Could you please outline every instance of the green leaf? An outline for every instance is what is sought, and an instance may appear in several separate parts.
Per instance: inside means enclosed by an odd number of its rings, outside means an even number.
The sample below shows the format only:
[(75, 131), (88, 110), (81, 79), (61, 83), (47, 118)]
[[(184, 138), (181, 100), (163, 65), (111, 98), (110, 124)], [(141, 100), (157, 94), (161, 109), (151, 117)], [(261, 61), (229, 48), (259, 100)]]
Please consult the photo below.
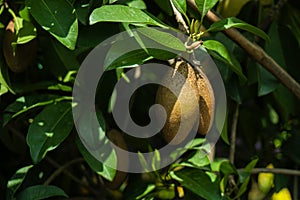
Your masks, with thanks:
[(175, 7), (180, 13), (185, 14), (186, 12), (187, 5), (186, 4), (186, 0), (172, 0), (173, 3)]
[(299, 47), (300, 45), (300, 30), (299, 26), (300, 22), (300, 18), (299, 9), (296, 8), (298, 7), (294, 7), (289, 4), (288, 3), (286, 9), (288, 10), (284, 13), (286, 13), (284, 17), (285, 19), (286, 17), (285, 25), (290, 29), (298, 43)]
[[(146, 37), (157, 43), (161, 45), (177, 51), (182, 52), (186, 51), (185, 45), (181, 42), (181, 40), (174, 36), (169, 33), (158, 30), (154, 28), (150, 28), (148, 27), (146, 28), (141, 28), (137, 29), (138, 32), (142, 34)], [(150, 45), (155, 47), (155, 43), (154, 45)]]
[[(4, 58), (3, 53), (1, 53), (0, 56), (0, 83), (2, 91), (4, 92), (6, 87), (12, 94), (16, 94), (15, 93), (11, 85), (9, 74), (8, 66), (7, 65)], [(0, 31), (0, 48), (3, 49), (2, 44), (3, 44), (4, 32), (5, 31)]]
[(58, 102), (64, 100), (70, 99), (70, 97), (61, 97), (57, 95), (47, 95), (49, 94), (43, 95), (22, 96), (17, 99), (15, 99), (17, 100), (5, 108), (4, 113), (3, 126), (4, 126), (12, 119), (33, 109)]
[(70, 49), (75, 49), (78, 33), (78, 19), (77, 21), (75, 10), (71, 4), (68, 0), (58, 0), (54, 1), (50, 0), (26, 0), (26, 5), (34, 19), (46, 30), (48, 31), (58, 40), (64, 45)]
[(17, 200), (36, 200), (45, 199), (51, 197), (57, 196), (68, 197), (68, 195), (61, 189), (55, 186), (47, 185), (37, 185), (29, 187), (28, 187), (19, 193), (17, 197)]
[[(90, 127), (94, 127), (90, 120), (85, 119), (91, 119), (92, 115), (94, 114), (89, 111), (81, 113), (79, 120), (77, 121), (79, 129), (80, 137), (75, 140), (78, 148), (81, 153), (91, 168), (97, 173), (102, 176), (107, 180), (112, 181), (116, 173), (117, 163), (117, 156), (115, 150), (110, 145), (109, 141), (105, 135), (106, 128), (105, 125), (105, 119), (100, 111), (96, 113), (100, 127), (96, 130), (92, 132), (90, 131)], [(90, 149), (87, 149), (85, 145), (81, 142), (86, 142)], [(102, 163), (98, 160), (105, 161)], [(81, 134), (84, 133), (84, 135)]]
[(256, 35), (269, 42), (270, 40), (269, 36), (263, 31), (260, 29), (245, 22), (241, 20), (234, 17), (229, 17), (231, 18), (226, 18), (212, 24), (207, 31), (207, 32), (212, 31), (210, 32), (215, 32), (225, 30), (231, 28), (238, 28), (247, 31)]
[[(215, 40), (207, 40), (203, 42), (203, 46), (207, 49), (208, 49), (210, 54), (214, 57), (218, 59), (219, 57), (217, 56), (220, 56), (222, 61), (227, 63), (232, 71), (234, 71), (240, 78), (242, 82), (245, 82), (247, 79), (245, 75), (243, 74), (242, 69), (239, 62), (237, 60), (232, 54), (230, 54), (226, 47), (220, 42)], [(211, 51), (212, 51), (218, 54), (218, 55), (211, 53)]]
[(9, 91), (5, 86), (0, 84), (0, 96), (8, 92)]
[(245, 182), (250, 175), (253, 168), (254, 168), (258, 161), (258, 159), (255, 159), (253, 160), (248, 164), (247, 165), (245, 168), (240, 171), (238, 171), (239, 175), (239, 179), (241, 183)]
[(206, 166), (210, 164), (210, 161), (206, 153), (203, 152), (205, 151), (199, 150), (195, 152), (187, 159), (187, 160), (181, 163), (181, 165), (186, 166), (192, 167), (196, 167), (200, 168)]
[(69, 134), (73, 127), (72, 108), (70, 102), (60, 102), (60, 103), (49, 105), (44, 108), (35, 118), (33, 122), (29, 127), (29, 128), (26, 140), (28, 145), (29, 145), (31, 157), (34, 163), (38, 163), (44, 157), (47, 152), (52, 150), (56, 148)]
[(109, 70), (114, 69), (120, 67), (125, 67), (132, 66), (136, 64), (143, 64), (146, 60), (150, 59), (150, 57), (145, 51), (145, 50), (140, 47), (135, 38), (131, 37), (132, 38), (127, 38), (123, 40), (119, 40), (113, 44), (112, 45), (109, 50), (105, 58), (104, 64), (104, 68), (105, 70)]
[(139, 9), (147, 9), (145, 2), (142, 0), (131, 0), (133, 1), (129, 1), (125, 3), (130, 7), (136, 8)]
[(209, 176), (203, 171), (198, 169), (192, 168), (184, 168), (183, 170), (177, 171), (173, 173), (171, 173), (172, 178), (180, 182), (182, 186), (196, 194), (201, 197), (208, 200), (216, 200), (221, 199), (221, 193), (220, 195), (219, 185), (218, 181), (212, 182)]
[(258, 88), (258, 96), (261, 96), (266, 95), (274, 91), (277, 87), (279, 83), (277, 79), (268, 71), (260, 65), (258, 64), (257, 65)]
[(20, 187), (26, 176), (26, 175), (28, 172), (33, 166), (34, 165), (28, 165), (30, 166), (26, 166), (16, 171), (16, 172), (10, 179), (7, 184), (6, 200), (10, 200), (14, 199), (15, 194), (19, 187)]
[(19, 25), (19, 29), (18, 31), (16, 43), (19, 44), (23, 44), (27, 43), (32, 40), (36, 38), (37, 35), (36, 28), (32, 23), (27, 21), (22, 18), (17, 17), (17, 20)]
[[(110, 181), (112, 181), (114, 178), (116, 174), (116, 169), (109, 167), (105, 165), (98, 160), (92, 155), (90, 154), (79, 139), (78, 137), (75, 141), (80, 152), (84, 158), (85, 160), (91, 168), (93, 170), (98, 174)], [(112, 160), (116, 161), (117, 159), (115, 151), (112, 150), (110, 154), (108, 159), (112, 159)]]
[(66, 69), (70, 71), (71, 70), (78, 70), (80, 66), (79, 62), (78, 62), (76, 57), (74, 53), (75, 52), (68, 49), (64, 46), (57, 42), (53, 40), (52, 39), (51, 45), (52, 43), (53, 48), (56, 52), (57, 56), (59, 57), (61, 61), (64, 65)]
[(218, 1), (219, 0), (195, 0), (196, 6), (197, 4), (198, 9), (201, 14), (202, 17), (206, 15), (209, 10), (215, 6)]
[(90, 16), (90, 23), (91, 25), (99, 22), (117, 22), (136, 23), (145, 24), (163, 27), (165, 27), (165, 26), (152, 19), (152, 18), (145, 13), (139, 9), (126, 6), (122, 5), (105, 5), (101, 7), (94, 10)]

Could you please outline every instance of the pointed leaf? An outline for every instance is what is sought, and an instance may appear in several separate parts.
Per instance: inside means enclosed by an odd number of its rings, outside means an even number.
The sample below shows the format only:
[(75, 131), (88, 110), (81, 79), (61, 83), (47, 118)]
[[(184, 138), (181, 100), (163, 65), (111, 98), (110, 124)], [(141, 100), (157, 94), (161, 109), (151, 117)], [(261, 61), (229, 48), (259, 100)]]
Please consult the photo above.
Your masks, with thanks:
[(68, 197), (68, 195), (61, 189), (55, 186), (47, 185), (36, 185), (34, 186), (28, 187), (22, 191), (18, 194), (17, 199), (24, 200), (36, 200), (45, 199), (50, 197), (59, 196)]
[(68, 0), (57, 0), (55, 1), (51, 0), (26, 0), (26, 5), (34, 19), (46, 30), (48, 31), (58, 40), (64, 45), (70, 49), (75, 49), (78, 33), (78, 21), (76, 17), (75, 9)]
[(172, 0), (173, 3), (176, 8), (180, 13), (185, 14), (186, 12), (187, 5), (186, 4), (186, 0)]
[(126, 6), (122, 5), (105, 5), (101, 7), (94, 10), (90, 16), (90, 24), (92, 25), (98, 22), (118, 22), (135, 23), (146, 24), (164, 27), (166, 27), (153, 19), (145, 13), (139, 9)]
[(33, 166), (34, 165), (28, 165), (30, 166), (26, 166), (16, 171), (16, 172), (11, 178), (8, 182), (7, 185), (7, 190), (6, 199), (9, 200), (14, 199), (14, 196), (16, 192), (21, 185), (25, 178), (27, 173)]
[(29, 145), (31, 157), (34, 163), (38, 163), (44, 157), (47, 152), (56, 148), (69, 134), (73, 127), (72, 108), (70, 102), (60, 102), (60, 103), (49, 105), (44, 108), (35, 118), (32, 124), (30, 125), (27, 136), (27, 144)]
[[(117, 156), (115, 150), (111, 147), (109, 142), (105, 135), (106, 128), (105, 125), (105, 121), (101, 112), (96, 113), (100, 127), (92, 131), (90, 131), (93, 126), (92, 122), (85, 119), (91, 119), (91, 115), (94, 114), (89, 111), (83, 111), (80, 116), (80, 117), (76, 122), (79, 128), (80, 138), (76, 138), (76, 143), (79, 150), (91, 168), (97, 173), (102, 176), (107, 180), (112, 181), (116, 173), (117, 161)], [(106, 162), (99, 162), (100, 159)], [(82, 143), (86, 141), (86, 144)], [(86, 147), (88, 144), (88, 148)]]
[(206, 15), (209, 10), (215, 6), (218, 1), (219, 0), (195, 0), (196, 6), (197, 4), (198, 9), (201, 14), (202, 17)]
[(234, 17), (229, 17), (231, 18), (226, 18), (212, 24), (208, 30), (206, 31), (211, 31), (213, 32), (225, 30), (231, 28), (238, 28), (247, 31), (256, 35), (269, 42), (270, 40), (269, 36), (263, 31), (260, 29), (245, 22), (241, 20)]
[[(224, 61), (229, 65), (230, 69), (236, 73), (242, 80), (243, 82), (247, 79), (243, 73), (239, 62), (235, 59), (233, 55), (231, 55), (227, 49), (221, 42), (214, 40), (207, 40), (203, 42), (203, 46), (207, 49), (211, 51), (216, 52), (222, 59), (222, 61)], [(215, 54), (210, 54), (214, 57), (218, 59)]]
[(218, 181), (212, 182), (209, 176), (203, 171), (198, 169), (190, 168), (184, 168), (183, 170), (177, 171), (171, 174), (172, 178), (173, 178), (180, 182), (182, 186), (186, 188), (201, 197), (208, 200), (216, 200), (221, 199), (221, 193), (220, 195), (219, 185)]

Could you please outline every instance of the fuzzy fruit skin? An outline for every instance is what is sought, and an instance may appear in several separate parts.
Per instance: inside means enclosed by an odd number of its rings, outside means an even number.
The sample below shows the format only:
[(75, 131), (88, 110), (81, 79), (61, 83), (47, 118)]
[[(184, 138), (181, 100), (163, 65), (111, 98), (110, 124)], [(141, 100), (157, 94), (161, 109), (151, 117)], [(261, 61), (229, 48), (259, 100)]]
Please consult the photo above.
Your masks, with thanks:
[[(114, 179), (110, 182), (108, 181), (107, 180), (105, 185), (109, 188), (113, 190), (115, 190), (117, 189), (123, 184), (127, 177), (127, 172), (119, 171), (117, 169)], [(117, 146), (125, 150), (127, 150), (127, 146), (123, 137), (122, 135), (123, 134), (118, 131), (114, 129), (112, 129), (107, 133), (107, 137)], [(129, 158), (129, 154), (127, 157), (123, 155), (125, 154), (120, 155), (119, 156), (118, 151), (116, 151), (117, 157), (117, 166), (124, 165), (128, 167), (129, 165), (129, 161), (128, 163)]]
[(197, 78), (197, 81), (198, 91), (200, 95), (199, 104), (200, 112), (200, 116), (198, 129), (198, 133), (205, 135), (208, 133), (211, 128), (213, 121), (214, 112), (215, 108), (215, 100), (213, 90), (208, 78), (207, 77), (203, 72), (199, 70), (200, 71), (196, 74)]
[[(167, 113), (167, 120), (163, 129), (162, 130), (162, 134), (166, 142), (170, 143), (170, 141), (174, 138), (178, 131), (181, 120), (182, 115), (185, 120), (186, 124), (184, 128), (184, 133), (178, 140), (172, 141), (171, 145), (172, 144), (178, 144), (182, 142), (187, 136), (191, 130), (196, 121), (192, 119), (195, 119), (198, 114), (199, 118), (198, 132), (203, 135), (207, 134), (210, 129), (212, 125), (214, 113), (214, 103), (215, 105), (214, 94), (211, 85), (207, 77), (201, 70), (194, 70), (191, 65), (184, 61), (177, 61), (173, 67), (186, 78), (192, 90), (182, 88), (183, 83), (173, 78), (173, 73), (167, 74), (164, 79), (167, 84), (168, 88), (176, 87), (176, 91), (179, 91), (179, 96), (177, 97), (169, 90), (163, 86), (159, 86), (156, 96), (156, 103), (161, 104), (165, 109)], [(192, 96), (193, 94), (197, 100), (196, 104), (192, 103)], [(200, 114), (196, 112), (198, 106)], [(183, 112), (181, 114), (181, 107)]]
[[(186, 79), (184, 82), (173, 77), (174, 72), (173, 70), (168, 74), (164, 77), (164, 81), (167, 87), (159, 86), (156, 95), (156, 103), (161, 105), (165, 108), (167, 115), (167, 119), (165, 124), (162, 130), (162, 135), (166, 142), (175, 145), (180, 144), (187, 136), (192, 129), (196, 121), (196, 116), (199, 114), (196, 112), (200, 96), (198, 91), (197, 80), (196, 75), (193, 69), (190, 65), (183, 61), (177, 61), (173, 67)], [(172, 141), (173, 138), (175, 137), (179, 130), (180, 125), (182, 126), (183, 134)], [(174, 88), (179, 94), (178, 98), (167, 88)], [(190, 88), (182, 87), (186, 81), (190, 86)], [(185, 121), (181, 123), (181, 117)], [(160, 121), (159, 113), (157, 116)], [(196, 100), (196, 102), (192, 102)], [(192, 90), (189, 89), (192, 88)]]
[(12, 45), (11, 45), (14, 40), (15, 36), (14, 23), (12, 20), (8, 23), (4, 36), (3, 47), (3, 51), (4, 57), (8, 66), (13, 72), (18, 73), (24, 72), (34, 61), (36, 57), (37, 53), (38, 44), (37, 43), (37, 39), (34, 39), (24, 44), (18, 44), (15, 50), (15, 55)]

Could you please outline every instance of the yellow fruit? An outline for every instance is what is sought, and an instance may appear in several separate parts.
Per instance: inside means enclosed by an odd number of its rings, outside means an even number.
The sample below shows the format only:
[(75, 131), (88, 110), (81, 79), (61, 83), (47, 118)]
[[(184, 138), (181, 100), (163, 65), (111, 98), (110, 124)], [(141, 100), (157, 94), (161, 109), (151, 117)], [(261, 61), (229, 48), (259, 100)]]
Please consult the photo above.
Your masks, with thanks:
[[(265, 193), (268, 193), (273, 186), (274, 186), (274, 174), (270, 173), (259, 173), (258, 178), (258, 184), (261, 191)], [(271, 164), (270, 164), (265, 168), (269, 168), (271, 169), (275, 167)]]
[[(118, 131), (114, 129), (111, 129), (107, 134), (107, 136), (110, 140), (112, 142), (117, 146), (125, 150), (127, 150), (127, 146), (123, 137), (121, 133)], [(106, 186), (113, 190), (118, 189), (125, 181), (127, 177), (127, 172), (119, 171), (117, 171), (115, 176), (112, 182), (106, 181)], [(117, 166), (123, 165), (122, 168), (130, 166), (129, 165), (129, 155), (126, 156), (118, 154), (118, 151), (116, 151), (117, 157)]]
[(251, 189), (248, 194), (248, 200), (263, 200), (265, 198), (266, 194), (262, 192), (259, 188), (258, 184), (253, 180), (252, 183), (252, 185)]
[(271, 200), (292, 200), (291, 194), (290, 193), (288, 189), (286, 188), (281, 189), (278, 193), (274, 193), (272, 196)]
[(37, 43), (37, 39), (34, 39), (24, 44), (17, 44), (15, 50), (14, 49), (12, 45), (12, 44), (15, 40), (15, 34), (14, 23), (12, 19), (7, 26), (6, 30), (4, 35), (3, 48), (4, 57), (8, 66), (12, 71), (16, 73), (20, 73), (26, 70), (33, 62), (36, 57), (38, 45)]
[[(177, 61), (173, 67), (182, 75), (186, 78), (185, 82), (178, 80), (173, 76), (174, 72), (167, 74), (163, 81), (166, 83), (167, 87), (159, 86), (156, 96), (156, 103), (161, 104), (166, 110), (167, 116), (167, 120), (162, 130), (162, 134), (166, 142), (170, 142), (178, 132), (179, 126), (182, 124), (181, 119), (183, 119), (184, 125), (183, 127), (184, 133), (171, 143), (176, 145), (182, 142), (188, 135), (196, 122), (194, 119), (199, 115), (199, 121), (198, 132), (204, 136), (210, 129), (212, 124), (214, 113), (214, 97), (212, 88), (208, 79), (202, 71), (195, 71), (191, 66), (191, 65), (184, 61)], [(180, 94), (177, 98), (168, 88), (174, 88)], [(190, 89), (182, 86), (186, 82), (190, 85)], [(200, 113), (196, 113), (197, 107)], [(197, 102), (192, 102), (196, 99)], [(159, 114), (157, 119), (160, 119)]]

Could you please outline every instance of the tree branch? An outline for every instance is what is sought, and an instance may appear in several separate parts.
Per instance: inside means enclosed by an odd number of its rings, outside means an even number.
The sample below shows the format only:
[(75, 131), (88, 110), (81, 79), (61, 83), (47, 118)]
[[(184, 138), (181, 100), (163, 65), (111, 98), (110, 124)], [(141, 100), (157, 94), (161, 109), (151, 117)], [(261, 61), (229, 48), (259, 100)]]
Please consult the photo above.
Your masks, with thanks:
[[(259, 46), (253, 43), (244, 37), (240, 32), (233, 28), (229, 28), (231, 29), (224, 30), (225, 34), (232, 40), (235, 42), (245, 50), (248, 54), (253, 59), (260, 64), (270, 72), (288, 89), (299, 99), (300, 99), (300, 84), (287, 73), (275, 60), (271, 57)], [(211, 11), (208, 11), (207, 15), (206, 16), (209, 21), (214, 22), (220, 21), (221, 19)], [(194, 0), (187, 0), (188, 3), (191, 8), (197, 11), (198, 11), (197, 7)]]
[[(300, 176), (300, 171), (298, 170), (287, 169), (277, 168), (253, 168), (251, 172), (251, 174), (257, 174), (262, 172), (267, 173), (279, 174), (295, 176)], [(242, 170), (244, 169), (240, 169), (238, 171)]]
[(236, 103), (236, 104), (233, 117), (231, 131), (231, 135), (230, 150), (229, 159), (230, 163), (234, 164), (235, 153), (236, 143), (236, 139), (237, 125), (239, 113), (239, 103)]

